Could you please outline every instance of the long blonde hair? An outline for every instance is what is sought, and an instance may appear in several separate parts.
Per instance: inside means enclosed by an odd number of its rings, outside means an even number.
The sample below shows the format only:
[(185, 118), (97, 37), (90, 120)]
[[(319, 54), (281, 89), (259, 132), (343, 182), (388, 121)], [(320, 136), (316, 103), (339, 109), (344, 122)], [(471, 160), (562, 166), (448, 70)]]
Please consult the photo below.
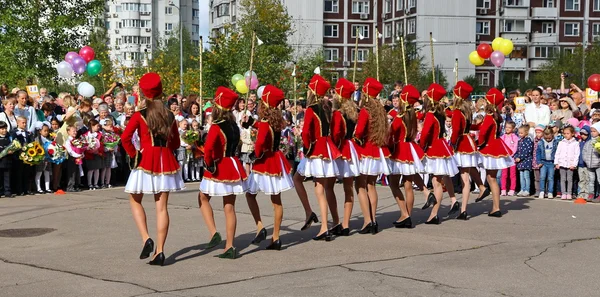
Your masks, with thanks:
[(380, 147), (384, 146), (387, 142), (388, 132), (388, 127), (387, 116), (384, 108), (382, 104), (377, 99), (373, 98), (368, 98), (363, 92), (361, 102), (362, 107), (366, 109), (369, 113), (369, 120), (368, 139), (376, 145)]
[(345, 99), (340, 96), (336, 93), (334, 96), (334, 110), (338, 110), (349, 119), (353, 121), (356, 121), (358, 117), (358, 108), (354, 101), (350, 99)]

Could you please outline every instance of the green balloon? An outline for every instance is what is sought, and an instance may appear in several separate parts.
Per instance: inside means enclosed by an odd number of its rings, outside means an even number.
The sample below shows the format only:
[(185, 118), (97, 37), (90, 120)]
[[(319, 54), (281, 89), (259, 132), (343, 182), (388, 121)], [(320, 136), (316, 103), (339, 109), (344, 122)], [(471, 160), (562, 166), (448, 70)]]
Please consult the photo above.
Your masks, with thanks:
[(87, 69), (88, 75), (92, 77), (97, 75), (101, 72), (102, 68), (102, 65), (100, 61), (96, 60), (91, 60), (87, 65)]
[(240, 74), (237, 74), (233, 75), (231, 80), (233, 85), (236, 86), (237, 82), (241, 80), (242, 80), (246, 79)]

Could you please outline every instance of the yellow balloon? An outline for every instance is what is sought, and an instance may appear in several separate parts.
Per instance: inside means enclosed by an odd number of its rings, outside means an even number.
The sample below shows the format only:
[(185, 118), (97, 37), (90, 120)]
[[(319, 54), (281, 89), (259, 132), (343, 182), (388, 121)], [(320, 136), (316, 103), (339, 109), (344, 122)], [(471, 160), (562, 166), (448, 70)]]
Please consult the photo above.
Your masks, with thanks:
[(469, 55), (469, 60), (473, 65), (478, 66), (483, 65), (485, 60), (481, 57), (479, 55), (477, 52), (478, 51), (472, 51)]
[(237, 81), (235, 85), (237, 92), (241, 93), (239, 94), (244, 94), (248, 93), (249, 89), (244, 79)]
[(506, 56), (510, 54), (513, 50), (514, 46), (511, 40), (507, 39), (503, 39), (500, 45), (500, 46), (499, 50)]
[(492, 43), (492, 49), (495, 51), (500, 50), (502, 43), (504, 39), (505, 38), (500, 37), (498, 37), (494, 39)]

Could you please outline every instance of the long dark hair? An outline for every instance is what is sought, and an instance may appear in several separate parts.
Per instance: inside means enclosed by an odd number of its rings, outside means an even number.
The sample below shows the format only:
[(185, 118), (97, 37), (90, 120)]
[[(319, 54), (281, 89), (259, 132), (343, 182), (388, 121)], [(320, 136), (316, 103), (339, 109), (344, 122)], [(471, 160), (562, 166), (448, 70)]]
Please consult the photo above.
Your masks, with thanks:
[(225, 121), (231, 122), (232, 124), (236, 124), (235, 119), (232, 112), (223, 110), (217, 107), (215, 107), (212, 112), (211, 114), (213, 119), (213, 123), (215, 123), (222, 120)]
[(402, 119), (406, 128), (406, 142), (413, 142), (416, 136), (417, 132), (417, 117), (412, 105), (406, 105), (402, 102), (400, 105), (400, 112), (403, 112)]
[(175, 120), (173, 113), (168, 110), (160, 99), (154, 100), (147, 100), (146, 107), (146, 121), (149, 129), (154, 136), (159, 136), (168, 139), (171, 129), (172, 124)]
[(310, 91), (307, 100), (307, 102), (309, 106), (315, 104), (320, 104), (322, 108), (323, 109), (328, 122), (331, 122), (332, 108), (330, 104), (329, 100), (325, 100), (324, 98), (320, 98), (314, 94), (314, 92)]
[(377, 99), (373, 98), (369, 98), (362, 92), (361, 106), (367, 110), (369, 114), (369, 120), (368, 139), (376, 145), (381, 147), (385, 145), (387, 141), (388, 131), (388, 127), (387, 116), (384, 108), (382, 104)]

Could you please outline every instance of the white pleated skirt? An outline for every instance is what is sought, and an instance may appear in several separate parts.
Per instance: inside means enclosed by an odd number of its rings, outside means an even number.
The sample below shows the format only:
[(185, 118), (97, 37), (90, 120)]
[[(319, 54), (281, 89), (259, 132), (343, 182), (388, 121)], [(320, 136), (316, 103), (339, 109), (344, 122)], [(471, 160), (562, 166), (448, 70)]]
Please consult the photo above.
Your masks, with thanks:
[(339, 170), (335, 160), (332, 160), (331, 155), (331, 151), (328, 143), (327, 146), (329, 159), (314, 158), (306, 157), (301, 160), (299, 164), (297, 169), (297, 173), (305, 177), (326, 178), (333, 177), (337, 177), (339, 174)]
[(511, 167), (515, 165), (514, 160), (512, 157), (508, 156), (504, 157), (500, 157), (484, 156), (480, 154), (479, 153), (479, 158), (480, 158), (479, 162), (484, 169), (489, 170), (498, 170), (505, 169)]
[(413, 146), (410, 144), (411, 154), (414, 161), (411, 163), (402, 162), (390, 160), (390, 169), (392, 175), (411, 175), (420, 174), (425, 172), (425, 167), (423, 163), (419, 158)]
[(459, 173), (459, 170), (455, 159), (453, 156), (448, 158), (432, 158), (426, 157), (425, 168), (425, 172), (429, 174), (437, 175), (442, 176), (446, 175), (452, 177)]
[[(210, 196), (220, 196), (220, 197), (232, 195), (238, 195), (245, 194), (248, 189), (248, 180), (241, 180), (233, 182), (222, 182), (206, 179), (208, 178), (203, 178), (201, 182), (199, 187), (201, 192)], [(242, 176), (241, 171), (244, 168), (238, 168), (236, 161), (233, 162), (234, 170), (238, 171), (238, 176)]]
[(459, 168), (479, 167), (480, 161), (479, 153), (476, 152), (471, 154), (465, 154), (456, 152), (454, 156), (455, 159)]
[(391, 174), (389, 159), (384, 156), (383, 150), (379, 147), (379, 152), (380, 154), (379, 158), (363, 157), (360, 162), (360, 167), (359, 169), (361, 174), (366, 175), (373, 176), (377, 176), (382, 174), (389, 175)]
[(183, 190), (185, 187), (180, 171), (170, 174), (155, 175), (139, 169), (133, 169), (131, 172), (125, 187), (125, 192), (132, 194), (156, 194), (164, 192), (174, 192)]
[(347, 145), (349, 145), (350, 149), (351, 158), (349, 160), (347, 159), (340, 158), (335, 161), (338, 168), (339, 172), (338, 178), (346, 178), (355, 177), (360, 175), (360, 158), (352, 141), (348, 141)]
[(291, 189), (295, 187), (294, 186), (293, 179), (291, 175), (285, 172), (285, 168), (282, 160), (280, 160), (282, 172), (283, 172), (281, 176), (272, 176), (255, 172), (251, 172), (251, 173), (247, 181), (248, 185), (248, 192), (252, 194), (258, 194), (259, 191), (264, 193), (266, 195), (276, 195)]

